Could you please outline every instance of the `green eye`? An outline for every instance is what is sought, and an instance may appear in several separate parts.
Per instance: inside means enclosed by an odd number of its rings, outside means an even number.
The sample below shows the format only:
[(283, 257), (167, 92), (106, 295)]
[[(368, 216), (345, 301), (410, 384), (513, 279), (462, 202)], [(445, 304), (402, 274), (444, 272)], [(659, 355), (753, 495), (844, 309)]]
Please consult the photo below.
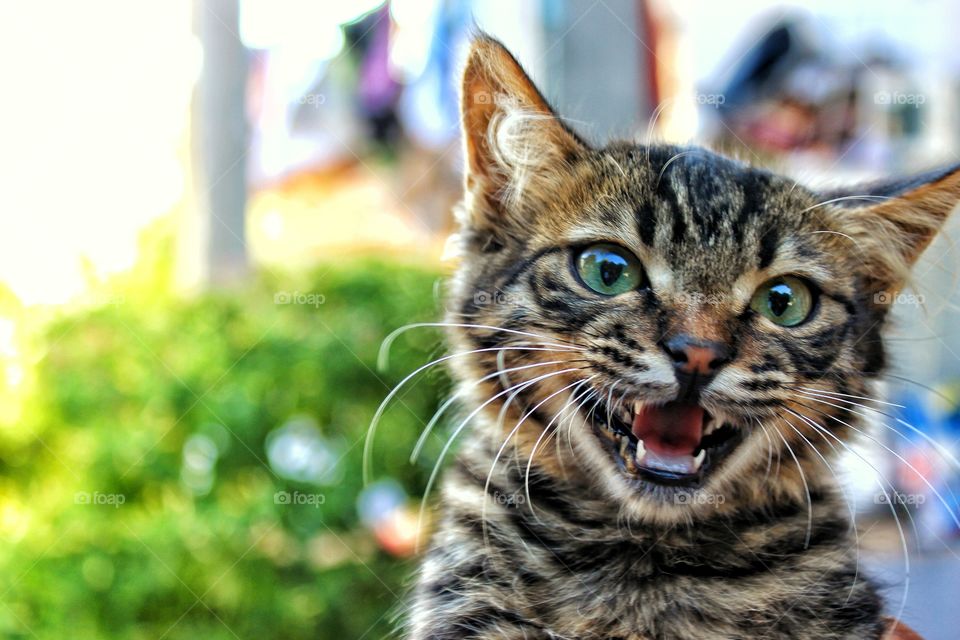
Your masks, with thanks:
[(643, 272), (639, 260), (631, 253), (622, 247), (612, 244), (602, 243), (590, 246), (580, 253), (576, 261), (576, 267), (580, 277), (587, 286), (598, 293), (613, 296), (638, 288), (643, 283)]
[(783, 276), (771, 280), (760, 286), (755, 292), (750, 305), (753, 310), (766, 318), (779, 325), (789, 327), (796, 326), (808, 318), (813, 308), (814, 296), (810, 286), (800, 279), (794, 276)]

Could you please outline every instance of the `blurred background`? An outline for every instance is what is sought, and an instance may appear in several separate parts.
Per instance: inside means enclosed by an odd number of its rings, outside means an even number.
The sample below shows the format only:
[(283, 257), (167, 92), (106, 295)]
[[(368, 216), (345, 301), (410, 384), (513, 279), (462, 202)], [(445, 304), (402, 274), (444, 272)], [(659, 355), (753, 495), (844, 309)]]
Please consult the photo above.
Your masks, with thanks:
[[(389, 0), (202, 0), (170, 2), (98, 0), (0, 4), (0, 68), (6, 88), (0, 114), (0, 398), (0, 638), (380, 638), (389, 636), (411, 584), (417, 535), (430, 527), (418, 516), (423, 489), (449, 433), (440, 429), (413, 463), (409, 456), (424, 425), (450, 390), (441, 366), (432, 368), (403, 388), (385, 414), (372, 450), (373, 481), (365, 486), (360, 473), (364, 435), (380, 401), (405, 375), (443, 352), (435, 329), (413, 329), (396, 340), (387, 362), (377, 362), (382, 339), (405, 323), (437, 321), (443, 311), (438, 286), (454, 265), (444, 249), (461, 183), (456, 76), (471, 32), (478, 26), (505, 41), (584, 137), (701, 142), (816, 184), (841, 183), (958, 161), (960, 144), (960, 5), (946, 0), (767, 2), (751, 0)], [(842, 463), (849, 498), (860, 519), (862, 569), (885, 580), (892, 608), (930, 639), (955, 638), (960, 619), (960, 549), (955, 515), (958, 478), (947, 462), (960, 440), (960, 344), (955, 221), (916, 269), (916, 283), (895, 301), (895, 366), (886, 380), (887, 415), (877, 415), (874, 436)], [(908, 565), (894, 515), (903, 524)]]

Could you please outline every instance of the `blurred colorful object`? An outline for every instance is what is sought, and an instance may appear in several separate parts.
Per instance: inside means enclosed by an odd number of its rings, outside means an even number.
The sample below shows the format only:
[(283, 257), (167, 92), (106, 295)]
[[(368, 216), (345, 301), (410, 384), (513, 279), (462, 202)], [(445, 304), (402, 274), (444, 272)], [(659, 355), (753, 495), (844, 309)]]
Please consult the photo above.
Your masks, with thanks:
[(373, 531), (376, 538), (383, 548), (393, 555), (401, 557), (410, 556), (416, 551), (419, 527), (417, 515), (408, 507), (406, 494), (401, 486), (396, 480), (389, 479), (376, 482), (365, 488), (357, 498), (357, 508), (362, 522)]

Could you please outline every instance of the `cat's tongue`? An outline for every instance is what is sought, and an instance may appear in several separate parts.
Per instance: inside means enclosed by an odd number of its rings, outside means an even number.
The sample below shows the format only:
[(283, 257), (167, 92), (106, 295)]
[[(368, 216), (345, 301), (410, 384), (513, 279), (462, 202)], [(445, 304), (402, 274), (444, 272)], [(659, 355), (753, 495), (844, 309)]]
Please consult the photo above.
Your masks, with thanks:
[(645, 448), (661, 456), (691, 456), (701, 441), (703, 433), (704, 411), (699, 405), (671, 402), (661, 406), (643, 406), (636, 412), (632, 427), (633, 434), (643, 442)]

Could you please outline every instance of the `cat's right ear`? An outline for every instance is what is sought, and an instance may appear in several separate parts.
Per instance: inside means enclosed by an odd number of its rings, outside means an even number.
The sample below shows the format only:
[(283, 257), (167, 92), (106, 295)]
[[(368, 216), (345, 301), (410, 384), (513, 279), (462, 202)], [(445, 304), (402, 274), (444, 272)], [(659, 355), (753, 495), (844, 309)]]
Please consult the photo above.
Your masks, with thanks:
[(538, 192), (544, 196), (562, 177), (563, 168), (587, 146), (564, 125), (513, 56), (495, 39), (482, 35), (473, 41), (463, 74), (461, 105), (465, 158), (468, 225), (498, 227), (525, 217), (524, 209), (537, 202)]
[[(960, 165), (952, 165), (910, 177), (891, 180), (825, 194), (825, 201), (836, 208), (832, 216), (838, 221), (838, 231), (855, 243), (854, 248), (864, 264), (868, 284), (874, 293), (894, 293), (900, 290), (908, 279), (910, 269), (943, 226), (951, 212), (960, 204)], [(886, 295), (877, 298), (887, 300), (892, 296)]]

